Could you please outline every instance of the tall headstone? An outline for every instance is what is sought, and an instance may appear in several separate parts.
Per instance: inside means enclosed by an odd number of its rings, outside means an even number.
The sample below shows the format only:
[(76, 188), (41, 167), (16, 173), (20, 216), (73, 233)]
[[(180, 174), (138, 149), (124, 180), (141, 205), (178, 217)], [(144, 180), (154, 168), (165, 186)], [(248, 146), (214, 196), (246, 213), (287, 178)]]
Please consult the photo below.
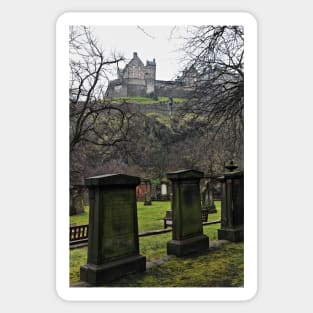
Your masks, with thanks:
[(76, 214), (83, 213), (84, 211), (84, 191), (83, 186), (77, 185), (73, 186), (70, 186), (70, 215), (74, 215)]
[(218, 239), (222, 239), (227, 240), (234, 242), (242, 242), (244, 239), (244, 171), (234, 171), (234, 168), (230, 168), (231, 171), (226, 173), (218, 179), (222, 182), (223, 187), (222, 196), (221, 219), (221, 229), (218, 230)]
[(192, 170), (183, 170), (179, 171), (167, 173), (167, 177), (172, 181), (172, 190), (173, 196), (172, 201), (173, 221), (172, 240), (167, 243), (167, 254), (173, 254), (179, 257), (195, 252), (208, 249), (209, 247), (209, 239), (203, 232), (200, 195), (200, 180), (203, 176), (203, 172)]
[(151, 187), (151, 200), (152, 200), (156, 201), (157, 199), (157, 186), (154, 184), (152, 184)]
[(213, 187), (211, 179), (209, 179), (208, 186), (208, 190), (207, 194), (208, 200), (208, 208), (209, 212), (207, 213), (217, 213), (217, 210), (214, 202), (213, 193)]
[(170, 200), (169, 195), (169, 183), (167, 179), (168, 178), (164, 178), (162, 179), (161, 180), (161, 191), (160, 200), (162, 201), (166, 201)]
[(212, 182), (211, 178), (206, 178), (204, 182), (203, 181), (203, 186), (201, 190), (201, 197), (202, 209), (208, 211), (208, 213), (217, 213), (217, 210), (214, 203), (213, 194), (213, 189)]
[(156, 186), (156, 192), (157, 200), (160, 201), (161, 199), (161, 185), (159, 184), (157, 185)]
[(141, 272), (146, 270), (146, 257), (139, 255), (138, 225), (137, 216), (136, 193), (136, 187), (140, 182), (139, 178), (122, 174), (109, 174), (85, 179), (85, 185), (88, 187), (90, 208), (89, 219), (88, 257), (86, 265), (81, 266), (80, 271), (80, 280), (95, 285), (111, 281), (130, 272)]
[(161, 194), (167, 196), (167, 185), (164, 183), (162, 183), (161, 186)]
[(152, 205), (151, 198), (148, 192), (145, 192), (144, 197), (144, 206), (148, 206)]

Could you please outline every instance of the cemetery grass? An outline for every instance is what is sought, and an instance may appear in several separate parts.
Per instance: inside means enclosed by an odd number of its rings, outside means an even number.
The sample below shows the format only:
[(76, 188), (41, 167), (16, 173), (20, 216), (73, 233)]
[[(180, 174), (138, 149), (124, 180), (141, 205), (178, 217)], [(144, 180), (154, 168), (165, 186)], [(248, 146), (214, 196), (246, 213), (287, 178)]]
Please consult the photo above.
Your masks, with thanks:
[[(236, 287), (243, 286), (243, 243), (232, 243), (221, 246), (217, 249), (183, 258), (179, 258), (173, 257), (162, 264), (158, 266), (153, 266), (150, 270), (145, 273), (141, 273), (128, 275), (107, 285), (111, 287), (183, 287)], [(141, 232), (158, 229), (163, 229), (163, 220), (161, 220), (165, 215), (166, 210), (170, 210), (170, 202), (160, 202), (154, 201), (152, 206), (144, 206), (142, 201), (137, 203), (139, 233)], [(140, 245), (140, 254), (146, 256), (148, 262), (158, 260), (166, 256), (166, 245), (167, 241), (171, 240), (171, 232), (163, 234), (144, 237), (139, 237)], [(86, 264), (87, 260), (87, 247), (70, 250), (70, 282), (71, 284), (79, 281), (79, 272), (80, 266)], [(220, 224), (204, 225), (203, 230), (210, 240), (217, 240), (217, 231), (220, 227)], [(71, 217), (71, 222), (79, 224), (88, 224), (88, 214), (82, 214), (82, 216)], [(209, 220), (216, 220), (220, 219), (220, 202), (215, 202), (218, 212), (214, 214), (209, 214)]]
[(84, 212), (82, 213), (70, 216), (70, 225), (77, 226), (81, 225), (88, 224), (89, 216), (89, 206), (84, 206)]

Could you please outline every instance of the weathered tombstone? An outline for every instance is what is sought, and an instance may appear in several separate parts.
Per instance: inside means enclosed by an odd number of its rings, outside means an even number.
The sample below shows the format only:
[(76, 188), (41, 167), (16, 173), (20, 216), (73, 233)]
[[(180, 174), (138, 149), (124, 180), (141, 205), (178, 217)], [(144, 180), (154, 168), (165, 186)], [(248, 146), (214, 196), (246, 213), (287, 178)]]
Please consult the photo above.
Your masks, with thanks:
[(207, 249), (209, 248), (209, 238), (203, 234), (203, 230), (201, 213), (200, 192), (200, 185), (199, 187), (200, 180), (203, 176), (203, 172), (192, 170), (183, 170), (179, 171), (167, 173), (167, 177), (171, 180), (172, 184), (173, 200), (172, 198), (173, 223), (172, 240), (167, 243), (167, 254), (173, 254), (179, 257), (195, 252)]
[(161, 186), (161, 194), (166, 196), (167, 194), (167, 185), (164, 183), (162, 183)]
[(231, 241), (236, 242), (242, 242), (244, 239), (244, 171), (232, 171), (237, 167), (231, 167), (231, 171), (226, 173), (221, 177), (219, 179), (223, 184), (221, 216), (221, 229), (218, 230), (218, 239), (222, 239)]
[(141, 272), (146, 270), (146, 257), (139, 255), (139, 247), (136, 196), (136, 187), (140, 181), (138, 177), (131, 176), (120, 174), (109, 174), (85, 179), (85, 184), (88, 188), (90, 205), (89, 222), (88, 257), (87, 264), (80, 267), (80, 277), (81, 281), (87, 282), (95, 285), (110, 281), (131, 272)]
[(159, 184), (157, 185), (156, 186), (156, 190), (157, 200), (160, 201), (161, 199), (161, 185)]
[(153, 201), (157, 200), (157, 186), (154, 184), (152, 184), (151, 187), (151, 200), (155, 200)]
[(208, 211), (208, 213), (216, 213), (217, 211), (217, 210), (214, 203), (213, 196), (213, 187), (211, 182), (211, 178), (207, 178), (204, 182), (201, 191), (201, 197), (202, 209)]
[(144, 197), (144, 205), (147, 206), (152, 205), (151, 199), (148, 192), (145, 192)]
[(208, 192), (207, 191), (208, 203), (208, 213), (217, 213), (217, 210), (214, 202), (213, 191), (213, 187), (211, 179), (209, 179), (208, 184), (208, 188), (207, 186)]
[(161, 181), (161, 191), (160, 200), (164, 201), (168, 201), (169, 199), (168, 181), (168, 180), (164, 178)]
[(84, 192), (82, 186), (76, 185), (78, 186), (70, 186), (70, 215), (74, 215), (76, 214), (83, 213), (84, 211)]
[(213, 192), (213, 200), (216, 201), (221, 201), (222, 197), (222, 185), (220, 181), (218, 180), (220, 179), (215, 178), (212, 185), (214, 186), (212, 186)]

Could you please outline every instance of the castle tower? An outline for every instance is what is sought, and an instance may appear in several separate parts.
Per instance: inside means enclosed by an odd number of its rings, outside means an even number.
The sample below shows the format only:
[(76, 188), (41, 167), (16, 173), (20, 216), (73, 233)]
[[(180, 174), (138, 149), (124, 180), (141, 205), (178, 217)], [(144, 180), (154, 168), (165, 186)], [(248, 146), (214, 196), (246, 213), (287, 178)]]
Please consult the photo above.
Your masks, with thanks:
[(156, 70), (156, 63), (154, 58), (153, 61), (146, 61), (145, 72), (146, 91), (147, 95), (151, 95), (155, 93), (155, 88)]
[(123, 85), (128, 87), (127, 88), (127, 96), (145, 96), (146, 94), (145, 71), (145, 67), (143, 63), (139, 57), (138, 56), (137, 52), (133, 52), (133, 57), (130, 61), (126, 66), (123, 72)]
[(193, 67), (184, 70), (181, 76), (174, 81), (156, 80), (156, 60), (147, 60), (145, 65), (141, 60), (136, 52), (133, 52), (133, 56), (123, 69), (119, 68), (117, 70), (117, 79), (110, 81), (106, 92), (106, 96), (111, 97), (141, 96), (146, 97), (164, 96), (169, 97), (186, 97), (195, 84), (199, 75), (196, 69)]

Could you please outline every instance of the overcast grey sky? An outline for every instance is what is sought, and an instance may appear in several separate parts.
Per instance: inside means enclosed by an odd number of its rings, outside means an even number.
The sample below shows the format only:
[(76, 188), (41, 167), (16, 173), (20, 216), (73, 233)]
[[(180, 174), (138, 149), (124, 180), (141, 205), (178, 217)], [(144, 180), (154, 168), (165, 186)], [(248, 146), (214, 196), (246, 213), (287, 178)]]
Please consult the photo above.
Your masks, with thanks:
[[(181, 35), (185, 34), (185, 27), (174, 28), (174, 26), (124, 26), (92, 26), (92, 29), (102, 46), (109, 53), (112, 51), (117, 51), (122, 53), (128, 60), (132, 58), (133, 52), (137, 52), (139, 57), (145, 65), (146, 60), (151, 60), (156, 59), (156, 78), (160, 80), (171, 80), (175, 78), (183, 66), (181, 62), (182, 52), (177, 50), (182, 46), (182, 40), (177, 38)], [(173, 29), (175, 30), (173, 34)]]

